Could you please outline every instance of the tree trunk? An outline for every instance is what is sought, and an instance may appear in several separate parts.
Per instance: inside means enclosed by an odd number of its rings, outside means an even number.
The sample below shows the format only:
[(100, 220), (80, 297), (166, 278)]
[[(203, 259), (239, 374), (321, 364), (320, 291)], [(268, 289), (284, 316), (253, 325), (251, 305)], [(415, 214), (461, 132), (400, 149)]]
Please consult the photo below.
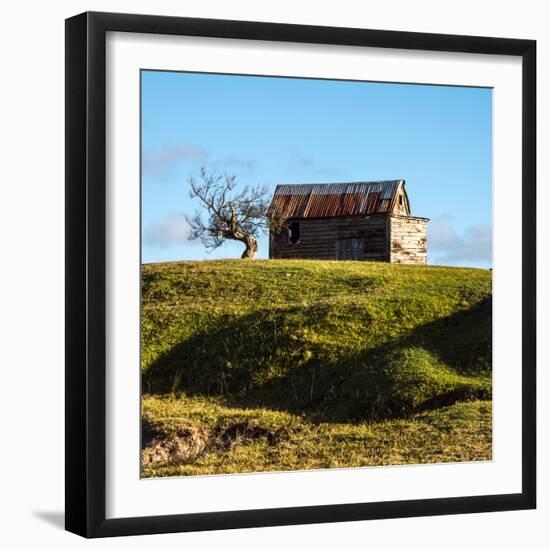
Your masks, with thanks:
[(246, 247), (241, 257), (243, 259), (252, 259), (256, 256), (258, 249), (258, 244), (256, 239), (252, 235), (247, 235), (242, 241)]

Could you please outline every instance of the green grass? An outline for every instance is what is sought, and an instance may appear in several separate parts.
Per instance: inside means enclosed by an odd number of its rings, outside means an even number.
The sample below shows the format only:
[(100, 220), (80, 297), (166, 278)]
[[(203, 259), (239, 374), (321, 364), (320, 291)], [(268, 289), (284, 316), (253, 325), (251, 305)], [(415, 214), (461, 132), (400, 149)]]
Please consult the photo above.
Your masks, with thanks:
[(142, 469), (142, 477), (151, 477), (316, 469), (321, 468), (350, 467), (486, 460), (491, 458), (491, 401), (479, 401), (462, 403), (415, 415), (409, 418), (357, 423), (311, 423), (306, 417), (264, 409), (243, 409), (226, 407), (214, 399), (182, 398), (161, 398), (149, 396), (143, 400), (144, 418), (152, 431), (165, 448), (182, 449), (173, 442), (189, 439), (192, 434), (200, 434), (200, 446), (195, 446), (196, 454), (145, 464)]
[[(260, 469), (284, 469), (320, 467), (335, 463), (340, 465), (379, 464), (448, 460), (469, 460), (468, 456), (490, 456), (490, 415), (487, 403), (491, 398), (491, 272), (487, 270), (419, 266), (404, 266), (363, 262), (227, 260), (146, 265), (142, 269), (142, 373), (145, 414), (157, 440), (168, 435), (166, 418), (158, 423), (162, 403), (170, 403), (179, 413), (172, 415), (176, 426), (189, 415), (206, 414), (206, 422), (188, 427), (187, 441), (180, 433), (178, 445), (194, 444), (193, 452), (181, 451), (180, 456), (203, 449), (184, 464), (145, 467), (144, 475), (165, 475), (235, 471), (249, 463), (248, 452), (255, 454)], [(397, 437), (405, 424), (407, 435), (426, 427), (425, 415), (441, 415), (439, 425), (452, 432), (453, 406), (484, 416), (484, 428), (471, 429), (484, 441), (481, 454), (451, 450), (442, 456), (426, 434), (425, 451), (407, 452), (407, 436), (401, 448), (388, 453), (380, 447), (380, 461), (364, 449), (366, 438), (395, 431)], [(300, 426), (298, 439), (305, 445), (298, 455), (281, 443), (297, 434), (255, 437), (244, 446), (222, 442), (231, 439), (219, 422), (232, 412), (245, 417), (240, 426), (246, 433), (246, 418), (273, 418), (275, 423)], [(322, 438), (336, 438), (350, 454), (348, 464), (328, 456)], [(252, 432), (264, 435), (264, 428)]]

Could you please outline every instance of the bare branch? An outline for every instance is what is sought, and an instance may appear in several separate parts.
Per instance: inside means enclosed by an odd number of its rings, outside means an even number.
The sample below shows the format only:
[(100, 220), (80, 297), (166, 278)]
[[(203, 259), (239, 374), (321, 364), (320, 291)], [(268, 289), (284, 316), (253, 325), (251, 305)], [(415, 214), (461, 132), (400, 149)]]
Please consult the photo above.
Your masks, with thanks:
[(246, 186), (237, 192), (237, 175), (220, 175), (213, 171), (208, 171), (202, 166), (198, 179), (192, 176), (188, 178), (190, 189), (190, 197), (198, 199), (203, 210), (208, 215), (208, 221), (204, 220), (199, 210), (192, 217), (185, 217), (191, 228), (189, 239), (200, 239), (209, 252), (221, 246), (227, 239), (241, 241), (246, 247), (242, 257), (254, 257), (257, 250), (257, 237), (261, 234), (267, 232), (271, 226), (271, 222), (268, 216), (269, 201), (267, 188), (258, 186), (254, 187)]

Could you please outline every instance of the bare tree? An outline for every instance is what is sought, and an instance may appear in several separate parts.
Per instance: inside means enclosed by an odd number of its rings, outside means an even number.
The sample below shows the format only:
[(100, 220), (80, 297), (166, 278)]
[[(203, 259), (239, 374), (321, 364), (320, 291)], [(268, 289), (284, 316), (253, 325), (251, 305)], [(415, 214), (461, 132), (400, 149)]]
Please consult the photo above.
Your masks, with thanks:
[(254, 187), (246, 186), (240, 191), (236, 189), (237, 181), (237, 175), (220, 175), (213, 171), (208, 171), (203, 167), (198, 178), (191, 176), (188, 180), (191, 189), (190, 194), (191, 198), (199, 200), (207, 215), (207, 219), (203, 219), (203, 212), (197, 210), (193, 216), (186, 218), (191, 228), (189, 239), (200, 239), (209, 252), (219, 247), (227, 240), (235, 240), (244, 243), (245, 249), (241, 258), (254, 258), (258, 250), (258, 244), (257, 239), (260, 234), (267, 232), (270, 226), (268, 215), (269, 201), (267, 187)]

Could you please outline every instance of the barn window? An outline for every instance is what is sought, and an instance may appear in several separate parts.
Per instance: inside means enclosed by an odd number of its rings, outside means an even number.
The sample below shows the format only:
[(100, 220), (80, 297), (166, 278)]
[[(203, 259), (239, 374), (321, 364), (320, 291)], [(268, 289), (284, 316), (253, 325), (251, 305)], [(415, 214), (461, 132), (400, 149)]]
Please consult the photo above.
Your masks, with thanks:
[(403, 204), (403, 197), (401, 194), (399, 197), (399, 205), (402, 206)]
[(293, 245), (298, 243), (300, 239), (300, 223), (295, 221), (289, 224), (288, 230), (289, 244)]
[(346, 260), (359, 260), (364, 259), (364, 239), (360, 238), (353, 238), (351, 239), (343, 239), (337, 240), (337, 259)]

